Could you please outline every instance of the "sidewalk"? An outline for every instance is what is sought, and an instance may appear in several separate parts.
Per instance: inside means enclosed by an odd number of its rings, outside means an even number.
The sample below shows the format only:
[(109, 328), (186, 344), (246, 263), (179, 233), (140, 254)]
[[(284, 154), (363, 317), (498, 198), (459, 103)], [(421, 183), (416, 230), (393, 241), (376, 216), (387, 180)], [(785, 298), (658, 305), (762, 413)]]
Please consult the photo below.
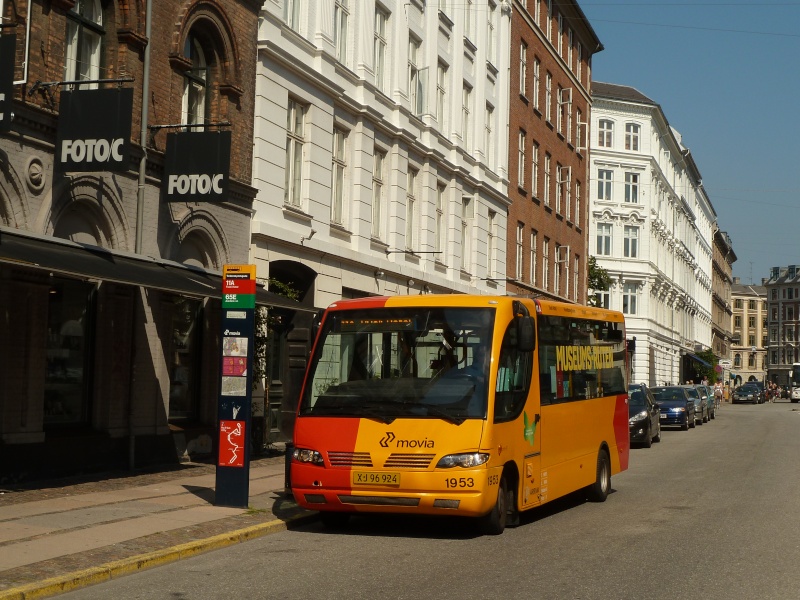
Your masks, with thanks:
[(250, 465), (249, 509), (214, 507), (216, 471), (213, 463), (186, 463), (169, 470), (106, 473), (97, 477), (0, 486), (0, 600), (42, 598), (177, 560), (285, 529), (292, 523), (316, 518), (316, 513), (299, 508), (290, 496), (284, 495), (284, 455), (275, 453), (271, 456), (252, 459)]

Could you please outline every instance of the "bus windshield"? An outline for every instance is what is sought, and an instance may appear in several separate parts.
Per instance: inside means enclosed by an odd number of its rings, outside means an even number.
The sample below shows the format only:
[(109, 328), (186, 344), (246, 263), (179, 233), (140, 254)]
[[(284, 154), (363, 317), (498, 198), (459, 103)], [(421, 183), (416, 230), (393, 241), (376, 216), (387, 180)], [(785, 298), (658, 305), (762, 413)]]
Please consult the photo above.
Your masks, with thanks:
[(324, 321), (310, 365), (299, 414), (305, 416), (366, 417), (389, 423), (398, 418), (436, 418), (459, 424), (466, 419), (486, 419), (487, 409), (488, 357), (491, 353), (492, 335), (495, 313), (494, 308), (417, 307), (395, 308), (388, 309), (351, 310), (331, 312)]
[(791, 388), (800, 388), (800, 363), (795, 363), (792, 365), (791, 378)]

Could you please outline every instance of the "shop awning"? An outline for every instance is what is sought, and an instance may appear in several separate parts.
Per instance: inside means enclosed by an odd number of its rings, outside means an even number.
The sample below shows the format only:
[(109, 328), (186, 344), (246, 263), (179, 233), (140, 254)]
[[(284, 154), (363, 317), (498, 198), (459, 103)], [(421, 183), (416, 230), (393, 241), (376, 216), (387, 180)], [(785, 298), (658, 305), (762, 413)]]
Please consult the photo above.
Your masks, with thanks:
[(708, 368), (712, 368), (712, 365), (698, 356), (696, 355), (691, 353), (687, 353), (686, 355), (695, 361)]
[[(0, 230), (0, 262), (14, 264), (24, 267), (84, 279), (93, 279), (157, 289), (188, 296), (221, 298), (223, 275), (179, 263), (131, 254), (125, 254), (56, 238), (38, 237), (3, 227)], [(256, 301), (258, 305), (316, 313), (316, 309), (304, 307), (295, 301), (270, 292), (259, 286), (257, 290)]]

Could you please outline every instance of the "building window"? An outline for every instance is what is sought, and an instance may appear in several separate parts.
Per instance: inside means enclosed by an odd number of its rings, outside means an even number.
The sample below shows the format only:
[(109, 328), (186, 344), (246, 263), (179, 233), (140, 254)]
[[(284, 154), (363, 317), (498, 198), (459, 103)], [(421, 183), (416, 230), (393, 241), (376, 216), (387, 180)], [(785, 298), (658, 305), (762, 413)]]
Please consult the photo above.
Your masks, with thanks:
[(531, 230), (530, 239), (530, 254), (529, 277), (530, 285), (536, 285), (537, 250), (538, 242), (538, 232), (535, 230)]
[(638, 203), (639, 177), (638, 173), (626, 172), (625, 175), (625, 202), (630, 203)]
[[(174, 296), (172, 310), (172, 361), (170, 372), (169, 419), (191, 419), (197, 417), (199, 390), (199, 367), (202, 324), (202, 303), (198, 300)], [(237, 357), (247, 355), (239, 346), (236, 337), (225, 337), (223, 341), (223, 356)]]
[(555, 198), (556, 204), (556, 212), (560, 215), (562, 212), (563, 193), (564, 185), (564, 177), (562, 173), (563, 168), (560, 163), (556, 163), (556, 194)]
[[(67, 20), (65, 73), (64, 77), (66, 81), (89, 80), (95, 80), (100, 79), (101, 47), (104, 34), (102, 9), (99, 0), (76, 0), (73, 8), (67, 12)], [(94, 90), (98, 84), (90, 84)], [(0, 11), (0, 17), (5, 16)]]
[(334, 43), (336, 51), (336, 57), (339, 62), (347, 65), (348, 22), (349, 14), (349, 0), (335, 0), (334, 15)]
[(538, 179), (539, 163), (539, 145), (537, 142), (533, 142), (532, 147), (532, 177), (531, 184), (532, 194), (534, 197), (538, 197), (538, 185), (539, 177)]
[(496, 12), (497, 6), (494, 1), (490, 0), (489, 3), (489, 8), (487, 20), (487, 60), (493, 64), (496, 62), (495, 57), (496, 52), (495, 45)]
[(750, 353), (748, 359), (748, 367), (751, 368), (755, 368), (756, 362), (756, 356), (754, 353)]
[(610, 201), (612, 198), (612, 180), (613, 174), (612, 170), (600, 169), (598, 171), (598, 178), (597, 199)]
[(300, 5), (302, 0), (284, 0), (284, 19), (288, 27), (298, 31), (299, 29)]
[(487, 277), (493, 277), (495, 273), (494, 264), (495, 264), (496, 244), (496, 211), (489, 211), (488, 216), (487, 263)]
[(544, 171), (543, 192), (543, 201), (545, 206), (550, 206), (550, 198), (551, 176), (551, 168), (552, 158), (550, 154), (546, 152), (545, 157)]
[(734, 317), (734, 327), (738, 329), (741, 329), (742, 317), (737, 315), (737, 316)]
[(346, 146), (347, 136), (346, 132), (334, 127), (333, 136), (332, 161), (332, 211), (331, 218), (333, 223), (340, 225), (344, 224), (345, 176), (347, 165), (346, 161), (347, 153), (347, 148)]
[(470, 129), (471, 125), (470, 112), (471, 114), (471, 97), (472, 89), (465, 83), (462, 89), (462, 121), (461, 134), (465, 149), (469, 150), (469, 147), (471, 143)]
[(442, 131), (445, 131), (445, 106), (447, 87), (447, 74), (448, 70), (446, 66), (440, 62), (437, 68), (437, 111), (436, 115)]
[(471, 246), (470, 242), (471, 238), (472, 221), (474, 208), (472, 204), (472, 199), (468, 197), (462, 198), (460, 231), (461, 235), (461, 270), (469, 273), (471, 266)]
[(382, 233), (383, 203), (384, 171), (385, 153), (381, 152), (376, 149), (374, 154), (372, 184), (372, 221), (371, 236), (380, 240)]
[(491, 105), (487, 104), (485, 111), (485, 137), (484, 141), (485, 153), (485, 157), (488, 165), (492, 167), (494, 158), (493, 143), (493, 126), (494, 110)]
[(581, 67), (583, 67), (583, 59), (581, 55), (583, 54), (583, 47), (579, 41), (575, 47), (576, 54), (575, 59), (575, 75), (580, 82), (581, 78)]
[(186, 39), (184, 49), (184, 56), (191, 61), (191, 68), (184, 73), (184, 87), (182, 101), (182, 124), (197, 125), (205, 123), (207, 119), (209, 82), (208, 77), (209, 70), (204, 51), (199, 41), (195, 36), (190, 34)]
[(284, 203), (299, 208), (301, 204), (302, 163), (303, 159), (304, 137), (304, 123), (305, 107), (295, 100), (290, 98), (287, 113), (286, 167)]
[(535, 58), (533, 64), (533, 77), (532, 100), (533, 108), (540, 111), (540, 71), (541, 65), (540, 60)]
[(406, 248), (410, 250), (414, 249), (416, 244), (415, 233), (415, 229), (417, 220), (416, 215), (417, 210), (416, 195), (418, 171), (413, 169), (409, 168), (407, 174), (406, 205), (406, 220), (405, 229), (406, 233), (405, 237), (406, 244)]
[(749, 300), (748, 303), (748, 309), (751, 310), (756, 310), (756, 301), (754, 300)]
[(418, 60), (421, 46), (421, 42), (412, 36), (409, 36), (409, 56), (408, 61), (409, 83), (409, 89), (411, 109), (414, 114), (419, 115), (423, 113), (424, 107), (423, 103), (424, 97), (423, 88), (418, 66)]
[(560, 258), (562, 246), (556, 242), (555, 247), (554, 258), (553, 281), (553, 288), (554, 292), (558, 295), (560, 294), (561, 272), (561, 264)]
[(388, 14), (376, 6), (375, 15), (374, 48), (375, 82), (376, 87), (381, 91), (385, 91), (385, 67), (387, 44), (387, 37), (386, 33), (387, 29)]
[(608, 223), (598, 223), (597, 228), (597, 255), (602, 256), (611, 256), (612, 240), (612, 224)]
[(628, 258), (634, 258), (638, 257), (638, 248), (639, 226), (624, 226), (624, 256)]
[(748, 319), (748, 327), (751, 328), (755, 328), (756, 324), (756, 320), (755, 316), (749, 316)]
[(735, 367), (739, 368), (741, 367), (742, 359), (741, 354), (737, 353), (734, 357), (734, 365)]
[(558, 37), (557, 42), (558, 54), (563, 57), (563, 15), (559, 12), (557, 15), (557, 33)]
[(445, 200), (446, 187), (443, 183), (437, 186), (435, 228), (435, 250), (440, 258), (444, 250), (444, 236), (445, 232), (444, 223), (446, 198)]
[(573, 299), (578, 300), (579, 282), (579, 272), (580, 260), (578, 256), (576, 256), (574, 261), (573, 282), (573, 286), (574, 290), (573, 295)]
[(525, 42), (521, 42), (520, 47), (519, 60), (520, 58), (519, 71), (519, 91), (520, 95), (525, 96), (526, 90), (527, 64), (527, 45)]
[(518, 222), (516, 230), (515, 251), (515, 279), (521, 281), (523, 277), (523, 241), (524, 223)]
[(613, 141), (613, 122), (606, 119), (602, 119), (599, 121), (598, 138), (598, 146), (600, 147), (611, 148)]
[(625, 143), (625, 150), (638, 151), (639, 149), (640, 126), (632, 123), (626, 124)]
[(742, 299), (736, 299), (734, 302), (734, 307), (737, 309), (742, 309), (743, 307), (743, 303)]
[(638, 285), (634, 283), (627, 283), (623, 285), (623, 292), (622, 301), (623, 299), (622, 311), (624, 314), (633, 315), (637, 315), (638, 289)]
[(518, 136), (518, 187), (523, 188), (525, 187), (525, 181), (524, 176), (526, 164), (525, 158), (526, 138), (526, 133), (522, 130), (520, 130)]
[(550, 264), (549, 260), (550, 254), (549, 252), (550, 248), (550, 242), (549, 238), (545, 237), (543, 241), (543, 252), (542, 271), (543, 269), (542, 278), (542, 284), (544, 289), (547, 290), (549, 289), (549, 284)]
[(607, 291), (602, 291), (594, 293), (595, 301), (595, 306), (606, 309), (610, 309), (610, 293)]
[(545, 98), (545, 117), (547, 122), (551, 122), (552, 114), (552, 75), (548, 72), (546, 75)]
[(92, 317), (94, 313), (93, 304), (95, 285), (81, 281), (53, 276), (49, 284), (47, 321), (46, 356), (44, 379), (44, 406), (43, 423), (45, 427), (51, 426), (85, 424), (89, 419), (88, 408), (91, 377)]
[(473, 0), (465, 0), (464, 7), (464, 26), (465, 34), (464, 34), (467, 39), (472, 40), (473, 36)]

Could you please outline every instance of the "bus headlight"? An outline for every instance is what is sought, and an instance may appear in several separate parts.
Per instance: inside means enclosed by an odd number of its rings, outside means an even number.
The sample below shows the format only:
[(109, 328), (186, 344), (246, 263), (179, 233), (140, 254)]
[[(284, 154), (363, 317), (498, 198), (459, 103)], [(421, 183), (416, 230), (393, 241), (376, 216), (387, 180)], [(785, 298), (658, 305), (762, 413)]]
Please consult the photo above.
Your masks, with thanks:
[(299, 462), (310, 463), (322, 466), (325, 464), (321, 454), (317, 451), (303, 448), (295, 448), (293, 452), (293, 458)]
[(453, 454), (442, 457), (436, 465), (437, 468), (449, 468), (456, 467), (469, 468), (485, 464), (489, 459), (490, 454), (477, 452), (475, 453), (469, 453)]

